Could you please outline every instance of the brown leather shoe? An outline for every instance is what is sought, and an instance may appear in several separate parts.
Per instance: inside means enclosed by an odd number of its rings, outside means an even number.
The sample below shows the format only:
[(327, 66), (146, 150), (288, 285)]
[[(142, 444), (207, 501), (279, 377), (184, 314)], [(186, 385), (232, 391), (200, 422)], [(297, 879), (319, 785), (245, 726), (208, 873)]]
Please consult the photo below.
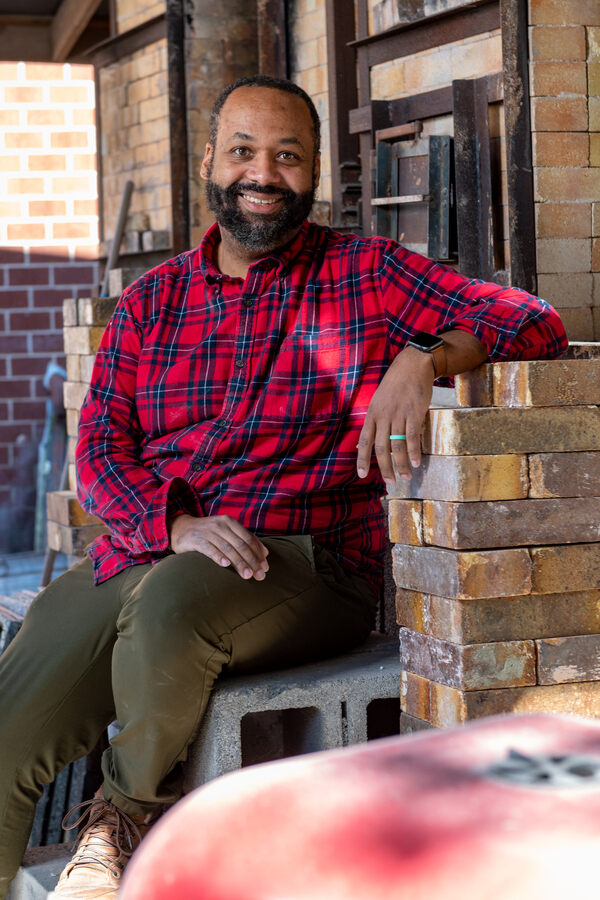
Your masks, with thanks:
[[(63, 871), (52, 896), (84, 900), (107, 900), (116, 898), (122, 872), (129, 859), (158, 816), (154, 813), (143, 817), (127, 815), (103, 797), (101, 788), (91, 800), (75, 805), (64, 818), (62, 825), (67, 830), (77, 827), (87, 816), (88, 820), (77, 838), (73, 857)], [(82, 811), (73, 824), (66, 824), (75, 811)]]

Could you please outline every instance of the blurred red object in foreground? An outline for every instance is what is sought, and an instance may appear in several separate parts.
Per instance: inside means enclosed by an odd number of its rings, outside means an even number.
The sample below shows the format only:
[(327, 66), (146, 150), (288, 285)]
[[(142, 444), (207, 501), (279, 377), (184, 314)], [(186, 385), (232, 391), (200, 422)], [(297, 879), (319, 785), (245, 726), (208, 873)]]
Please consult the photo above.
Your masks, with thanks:
[(600, 895), (600, 723), (563, 716), (501, 716), (447, 731), (429, 731), (252, 767), (217, 779), (183, 799), (158, 823), (129, 864), (118, 900), (415, 900), (596, 900)]

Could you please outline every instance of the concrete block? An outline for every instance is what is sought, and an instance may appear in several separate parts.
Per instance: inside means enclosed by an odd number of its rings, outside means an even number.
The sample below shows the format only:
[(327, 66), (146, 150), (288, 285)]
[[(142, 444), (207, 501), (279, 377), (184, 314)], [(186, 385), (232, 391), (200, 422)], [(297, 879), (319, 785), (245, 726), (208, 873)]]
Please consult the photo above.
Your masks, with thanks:
[(113, 312), (118, 301), (118, 296), (104, 297), (80, 298), (78, 301), (78, 324), (84, 326), (97, 326), (105, 328)]
[(600, 634), (589, 634), (585, 635), (574, 635), (540, 640), (536, 641), (538, 653), (538, 683), (543, 684), (550, 684), (570, 682), (577, 682), (600, 681)]
[(478, 691), (465, 691), (435, 682), (404, 670), (401, 675), (401, 703), (402, 711), (440, 728), (457, 726), (473, 719), (510, 713), (538, 713), (565, 714), (600, 719), (600, 681), (564, 684), (542, 685)]
[(393, 549), (394, 578), (398, 587), (455, 599), (479, 598), (518, 595), (529, 593), (531, 589), (531, 562), (528, 550), (518, 548), (478, 551), (456, 551), (431, 547), (414, 547), (407, 545), (396, 545)]
[(536, 647), (533, 641), (490, 642), (465, 645), (460, 645), (419, 633), (403, 627), (400, 631), (400, 663), (403, 669), (435, 681), (464, 690), (475, 690), (512, 687), (536, 684)]
[(87, 385), (80, 382), (75, 382), (65, 381), (63, 384), (63, 398), (65, 409), (69, 409), (80, 410), (87, 392)]
[(510, 453), (564, 452), (595, 450), (600, 444), (600, 406), (581, 406), (576, 408), (559, 407), (553, 408), (514, 408), (442, 409), (428, 410), (422, 442), (424, 453), (439, 455), (492, 455)]
[(110, 271), (109, 276), (109, 291), (112, 296), (118, 296), (131, 284), (138, 278), (145, 273), (146, 269), (142, 268), (118, 268)]
[(104, 329), (103, 327), (95, 326), (79, 326), (75, 327), (65, 327), (63, 331), (64, 351), (66, 355), (75, 354), (84, 355), (95, 354), (98, 348)]
[(529, 456), (529, 496), (533, 498), (567, 497), (576, 498), (600, 498), (600, 451), (560, 453), (549, 453), (533, 454)]
[(359, 743), (369, 736), (370, 706), (376, 711), (378, 701), (388, 701), (395, 711), (399, 693), (399, 659), (397, 642), (373, 633), (365, 646), (350, 654), (327, 661), (278, 672), (222, 680), (214, 690), (197, 739), (191, 746), (185, 777), (186, 791), (221, 775), (247, 765), (276, 758)]
[(142, 250), (146, 252), (171, 249), (172, 244), (171, 233), (168, 231), (146, 231), (142, 233)]
[(600, 359), (578, 360), (567, 360), (557, 359), (514, 362), (493, 365), (493, 405), (502, 407), (559, 406), (585, 405), (599, 403)]
[(413, 498), (449, 501), (486, 501), (519, 499), (528, 497), (528, 480), (527, 459), (525, 455), (508, 454), (480, 456), (443, 456), (423, 455), (420, 468), (416, 469), (410, 482), (398, 479), (394, 488), (387, 491), (390, 498)]
[(78, 313), (77, 298), (67, 298), (63, 300), (62, 308), (63, 312), (63, 322), (64, 326), (73, 327), (78, 325)]
[(516, 641), (540, 638), (560, 637), (571, 634), (600, 634), (600, 590), (595, 590), (550, 594), (529, 594), (518, 596), (460, 600), (440, 597), (415, 591), (397, 589), (396, 606), (398, 624), (437, 638), (459, 644), (481, 643), (488, 641)]
[(532, 593), (556, 593), (593, 590), (600, 587), (600, 543), (591, 543), (587, 544), (575, 544), (550, 547), (531, 547), (532, 571)]
[(566, 350), (561, 359), (596, 359), (600, 358), (600, 342), (588, 341), (570, 341)]
[(8, 900), (44, 900), (53, 896), (53, 890), (63, 869), (71, 857), (74, 844), (58, 844), (28, 849), (24, 857), (23, 863), (12, 883)]
[(418, 515), (413, 515), (413, 531), (421, 533), (421, 540), (423, 544), (458, 549), (472, 549), (498, 547), (513, 547), (525, 545), (575, 543), (600, 541), (600, 501), (595, 497), (580, 498), (540, 499), (464, 503), (424, 500), (422, 508), (422, 528), (419, 529)]

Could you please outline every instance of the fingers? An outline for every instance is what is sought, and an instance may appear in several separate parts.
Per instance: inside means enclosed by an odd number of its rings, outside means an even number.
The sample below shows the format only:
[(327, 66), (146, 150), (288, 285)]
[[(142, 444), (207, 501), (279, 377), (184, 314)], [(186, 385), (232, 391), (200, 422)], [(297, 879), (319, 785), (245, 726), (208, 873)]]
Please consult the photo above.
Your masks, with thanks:
[(375, 423), (368, 410), (363, 427), (359, 436), (357, 447), (358, 451), (357, 458), (357, 473), (360, 478), (366, 477), (370, 469), (373, 446), (375, 435)]
[(221, 566), (226, 567), (231, 565), (242, 578), (249, 579), (264, 580), (269, 567), (267, 562), (268, 550), (260, 540), (232, 517), (226, 516), (218, 516), (199, 518), (188, 516), (182, 516), (175, 520), (171, 534), (171, 548), (177, 553), (193, 550), (200, 552)]

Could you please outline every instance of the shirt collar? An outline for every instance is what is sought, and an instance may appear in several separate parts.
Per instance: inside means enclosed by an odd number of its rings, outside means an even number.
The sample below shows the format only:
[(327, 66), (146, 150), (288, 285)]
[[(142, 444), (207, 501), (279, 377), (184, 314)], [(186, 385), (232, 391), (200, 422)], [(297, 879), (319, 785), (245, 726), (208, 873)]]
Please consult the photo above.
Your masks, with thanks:
[[(250, 266), (250, 271), (275, 269), (278, 276), (282, 274), (285, 268), (289, 266), (305, 245), (310, 225), (306, 219), (298, 233), (291, 242), (280, 251), (266, 256), (258, 260)], [(216, 257), (216, 250), (220, 237), (220, 230), (218, 224), (214, 223), (207, 231), (199, 247), (199, 260), (202, 273), (207, 282), (214, 283), (230, 277), (218, 271), (215, 261)]]

